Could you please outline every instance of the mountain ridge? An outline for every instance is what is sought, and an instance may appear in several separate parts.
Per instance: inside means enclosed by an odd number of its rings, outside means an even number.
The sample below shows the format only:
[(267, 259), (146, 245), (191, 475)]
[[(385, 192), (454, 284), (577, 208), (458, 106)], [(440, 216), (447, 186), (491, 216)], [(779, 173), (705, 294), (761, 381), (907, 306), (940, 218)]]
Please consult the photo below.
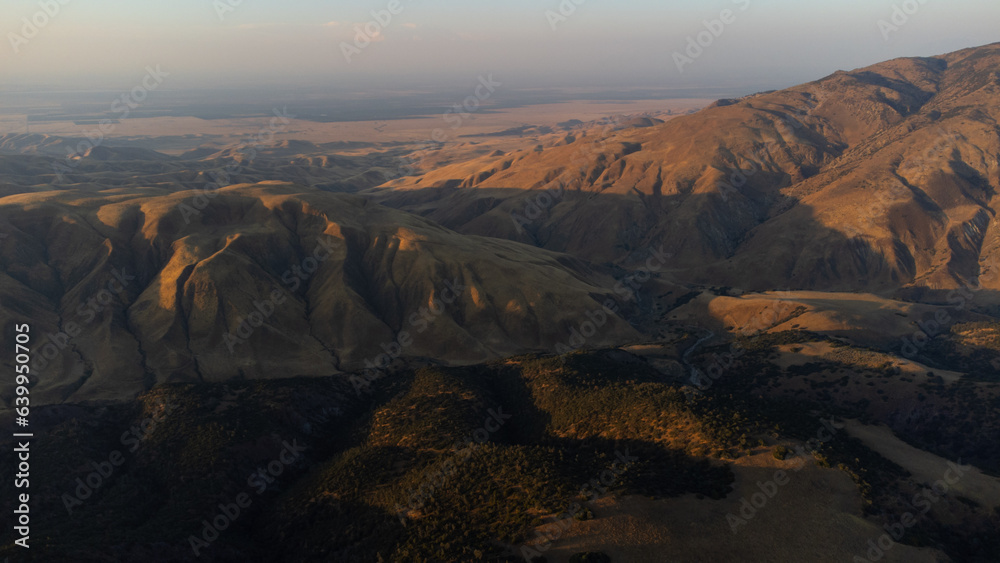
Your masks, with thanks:
[[(909, 287), (956, 288), (976, 278), (978, 266), (994, 259), (995, 250), (979, 251), (980, 243), (952, 252), (950, 241), (982, 211), (991, 219), (974, 223), (995, 240), (992, 197), (1000, 182), (996, 114), (1000, 43), (935, 57), (897, 59), (772, 93), (754, 95), (650, 127), (613, 132), (588, 146), (586, 133), (561, 147), (553, 140), (540, 151), (527, 149), (483, 161), (479, 168), (463, 163), (396, 180), (368, 192), (387, 205), (424, 214), (460, 232), (499, 236), (581, 256), (597, 263), (636, 264), (627, 248), (665, 244), (688, 274), (677, 278), (680, 282), (740, 284), (750, 262), (777, 262), (776, 276), (759, 278), (749, 289), (771, 289), (789, 271), (792, 288), (819, 290), (872, 290), (892, 293)], [(903, 179), (916, 189), (886, 202), (893, 210), (880, 210), (861, 222), (868, 209), (865, 181), (892, 185), (896, 158), (917, 161), (938, 177)], [(568, 196), (546, 208), (524, 233), (509, 219), (513, 213), (522, 214), (537, 190), (565, 190)], [(937, 275), (933, 270), (937, 263), (918, 245), (927, 243), (956, 259)], [(821, 261), (852, 265), (859, 251), (864, 255), (844, 272), (806, 273)], [(780, 252), (765, 250), (793, 233), (803, 240)], [(919, 211), (923, 216), (910, 220), (925, 232), (908, 232), (900, 218)], [(598, 247), (579, 239), (583, 223), (589, 238), (615, 241)], [(948, 131), (946, 139), (959, 158), (943, 153), (940, 130)], [(434, 195), (432, 186), (446, 184), (460, 189)], [(826, 246), (831, 249), (820, 256), (809, 248)], [(975, 264), (967, 264), (966, 251), (975, 251)], [(503, 189), (514, 194), (503, 198), (490, 191)], [(865, 270), (878, 275), (859, 276)]]

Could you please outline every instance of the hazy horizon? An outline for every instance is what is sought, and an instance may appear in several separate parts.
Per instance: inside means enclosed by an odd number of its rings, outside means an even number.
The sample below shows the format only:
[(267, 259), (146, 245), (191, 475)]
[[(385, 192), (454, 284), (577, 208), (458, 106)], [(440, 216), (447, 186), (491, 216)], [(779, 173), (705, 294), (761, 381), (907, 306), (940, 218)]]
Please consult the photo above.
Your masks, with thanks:
[[(972, 0), (957, 2), (851, 2), (803, 5), (784, 0), (721, 0), (708, 3), (685, 1), (666, 6), (643, 0), (621, 5), (589, 0), (577, 6), (570, 0), (530, 4), (525, 0), (493, 3), (492, 9), (452, 1), (429, 3), (368, 1), (351, 6), (307, 0), (289, 6), (262, 0), (194, 0), (179, 0), (167, 6), (129, 5), (108, 0), (88, 2), (12, 0), (3, 7), (5, 47), (0, 48), (1, 90), (97, 90), (127, 87), (145, 75), (147, 65), (169, 73), (162, 90), (212, 89), (229, 87), (322, 89), (343, 92), (425, 90), (461, 87), (491, 73), (509, 89), (590, 88), (620, 91), (635, 88), (682, 89), (730, 89), (741, 92), (780, 88), (902, 56), (931, 56), (1000, 40), (993, 27), (1000, 5)], [(729, 8), (731, 23), (720, 26), (703, 51), (680, 71), (674, 53), (685, 55), (689, 42)], [(901, 25), (887, 31), (879, 22), (893, 23), (894, 6), (912, 11)], [(391, 4), (397, 13), (373, 26), (373, 12), (387, 15)], [(369, 43), (356, 32), (365, 26), (378, 32)]]

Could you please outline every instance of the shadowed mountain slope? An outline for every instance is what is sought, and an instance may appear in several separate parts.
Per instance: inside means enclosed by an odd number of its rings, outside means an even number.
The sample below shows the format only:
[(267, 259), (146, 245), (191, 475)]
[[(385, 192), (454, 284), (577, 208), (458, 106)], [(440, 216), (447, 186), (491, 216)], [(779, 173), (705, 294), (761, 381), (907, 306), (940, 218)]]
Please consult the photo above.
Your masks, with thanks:
[[(895, 60), (850, 72), (840, 72), (818, 81), (785, 90), (719, 102), (701, 112), (649, 127), (620, 130), (614, 122), (529, 148), (427, 171), (423, 176), (399, 178), (371, 192), (387, 205), (418, 212), (460, 232), (518, 240), (591, 260), (633, 266), (645, 257), (634, 250), (662, 245), (674, 255), (679, 280), (765, 289), (782, 286), (804, 289), (893, 291), (905, 287), (949, 288), (972, 283), (999, 258), (994, 199), (1000, 180), (1000, 130), (996, 122), (1000, 99), (1000, 45), (996, 44), (937, 57)], [(748, 280), (747, 270), (766, 263)]]
[[(461, 363), (476, 362), (525, 351), (552, 349), (611, 296), (614, 279), (573, 258), (511, 242), (456, 234), (420, 217), (386, 208), (360, 197), (325, 193), (277, 183), (228, 187), (200, 200), (196, 192), (166, 193), (153, 189), (88, 193), (74, 190), (13, 196), (0, 200), (1, 227), (9, 235), (0, 241), (0, 291), (6, 327), (22, 316), (32, 319), (39, 383), (31, 393), (40, 401), (124, 398), (161, 382), (326, 375), (367, 368), (397, 357), (424, 357)], [(635, 339), (638, 333), (616, 315), (610, 314), (592, 344)]]

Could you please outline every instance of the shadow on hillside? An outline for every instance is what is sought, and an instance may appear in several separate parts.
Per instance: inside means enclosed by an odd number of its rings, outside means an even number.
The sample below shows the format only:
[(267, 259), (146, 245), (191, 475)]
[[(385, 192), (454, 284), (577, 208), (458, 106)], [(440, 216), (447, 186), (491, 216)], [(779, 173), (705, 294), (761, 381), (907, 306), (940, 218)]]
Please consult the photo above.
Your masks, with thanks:
[[(751, 291), (798, 290), (874, 293), (885, 297), (936, 304), (957, 303), (954, 291), (928, 288), (917, 277), (917, 260), (910, 248), (900, 243), (879, 247), (864, 233), (873, 219), (860, 218), (836, 231), (818, 221), (813, 208), (780, 195), (775, 187), (760, 182), (736, 193), (626, 194), (596, 193), (567, 190), (563, 192), (506, 188), (466, 188), (440, 187), (398, 191), (386, 190), (371, 191), (368, 195), (385, 206), (416, 213), (460, 233), (506, 239), (558, 252), (566, 253), (600, 266), (612, 266), (634, 271), (648, 267), (672, 280), (694, 286), (720, 286)], [(958, 251), (945, 267), (956, 288), (967, 287), (978, 295), (973, 304), (984, 312), (1000, 301), (1000, 291), (973, 288), (981, 272), (977, 257), (969, 260), (968, 251)], [(917, 201), (928, 196), (914, 187)], [(960, 234), (954, 230), (946, 234), (950, 239)], [(987, 231), (980, 224), (975, 231)]]

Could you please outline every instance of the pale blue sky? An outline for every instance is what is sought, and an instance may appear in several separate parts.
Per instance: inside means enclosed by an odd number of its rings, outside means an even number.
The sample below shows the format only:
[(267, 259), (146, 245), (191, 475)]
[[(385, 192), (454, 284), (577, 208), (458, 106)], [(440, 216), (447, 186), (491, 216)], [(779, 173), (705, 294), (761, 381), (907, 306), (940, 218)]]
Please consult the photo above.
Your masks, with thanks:
[[(244, 0), (220, 21), (213, 0), (72, 0), (14, 54), (9, 34), (22, 32), (22, 19), (40, 12), (38, 0), (4, 0), (0, 9), (0, 87), (60, 83), (66, 87), (97, 88), (133, 81), (146, 65), (160, 65), (172, 74), (167, 88), (217, 84), (394, 84), (399, 87), (449, 80), (466, 81), (489, 72), (519, 87), (586, 86), (730, 87), (744, 85), (781, 87), (900, 56), (932, 55), (1000, 40), (1000, 3), (995, 0), (928, 0), (886, 41), (876, 22), (890, 18), (896, 0), (793, 1), (789, 0), (587, 0), (553, 32), (546, 18), (546, 10), (557, 10), (561, 0), (401, 0), (402, 10), (382, 32), (382, 39), (366, 47), (348, 65), (341, 51), (341, 42), (353, 40), (352, 24), (369, 22), (372, 10), (384, 10), (389, 0)], [(703, 20), (716, 19), (726, 7), (734, 10), (736, 18), (694, 63), (679, 72), (671, 54), (684, 49), (687, 39), (703, 30)]]

